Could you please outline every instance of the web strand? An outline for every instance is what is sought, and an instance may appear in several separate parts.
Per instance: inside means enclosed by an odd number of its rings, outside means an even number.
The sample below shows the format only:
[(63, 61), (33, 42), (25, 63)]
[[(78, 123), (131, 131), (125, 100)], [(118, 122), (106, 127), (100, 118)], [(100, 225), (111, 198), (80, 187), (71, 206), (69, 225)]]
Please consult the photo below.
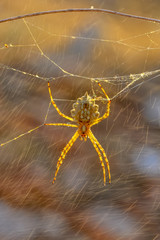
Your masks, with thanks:
[[(102, 77), (92, 77), (84, 76), (68, 72), (62, 66), (58, 65), (55, 61), (51, 59), (44, 53), (32, 32), (29, 26), (28, 22), (27, 22), (23, 18), (23, 20), (30, 35), (33, 41), (33, 43), (28, 45), (15, 45), (9, 44), (8, 46), (6, 43), (4, 48), (12, 47), (16, 47), (29, 46), (36, 47), (40, 53), (42, 57), (46, 58), (49, 62), (58, 68), (62, 73), (63, 74), (57, 77), (43, 77), (38, 75), (40, 74), (34, 74), (2, 64), (0, 64), (0, 68), (3, 69), (9, 70), (28, 76), (32, 77), (37, 78), (44, 81), (51, 81), (56, 80), (67, 77), (85, 79), (91, 81), (92, 83), (97, 81), (102, 81), (109, 84), (114, 85), (116, 86), (121, 84), (125, 84), (125, 86), (113, 96), (109, 98), (111, 99), (111, 100), (116, 98), (121, 95), (128, 90), (140, 85), (141, 84), (143, 84), (145, 78), (150, 77), (160, 72), (160, 69), (148, 72), (143, 72), (139, 74), (131, 74), (127, 76)], [(140, 34), (135, 37), (137, 37), (145, 35), (148, 36), (151, 34), (159, 32), (159, 30), (155, 30), (155, 31), (148, 32), (143, 34)], [(61, 35), (61, 36), (65, 37), (76, 38), (80, 38), (81, 40), (85, 40), (88, 38), (72, 36)], [(103, 39), (99, 39), (89, 38), (88, 39), (92, 41), (99, 41), (104, 40), (102, 41), (109, 41), (107, 40)], [(118, 41), (114, 41), (115, 43), (121, 43), (131, 38), (125, 38)], [(30, 24), (36, 27), (38, 27), (33, 24)], [(114, 42), (110, 40), (109, 40), (110, 43)], [(74, 100), (68, 100), (69, 101), (75, 101), (76, 99)], [(146, 50), (152, 49), (151, 47)], [(42, 32), (42, 28), (38, 28), (41, 30)], [(155, 77), (153, 77), (149, 79), (153, 79)], [(60, 101), (62, 100), (60, 99), (56, 99)], [(153, 41), (150, 37), (151, 42)], [(92, 87), (92, 92), (94, 92), (93, 89)], [(138, 81), (143, 81), (139, 83)], [(59, 36), (57, 35), (55, 34), (55, 36)], [(147, 80), (145, 81), (149, 81), (151, 80)], [(106, 101), (106, 99), (103, 100)]]
[[(51, 36), (55, 36), (56, 37), (60, 36), (66, 38), (85, 40), (105, 42), (119, 44), (121, 44), (127, 47), (130, 47), (136, 50), (146, 50), (148, 51), (152, 49), (157, 49), (150, 47), (145, 48), (140, 46), (136, 46), (131, 44), (127, 44), (125, 41), (143, 36), (149, 38), (151, 43), (156, 44), (150, 36), (153, 34), (158, 33), (160, 30), (155, 30), (134, 36), (126, 38), (121, 39), (117, 41), (110, 40), (98, 38), (90, 38), (78, 36), (61, 34), (53, 34), (46, 31), (44, 29), (26, 21), (24, 16), (23, 21), (34, 43), (26, 45), (18, 45), (8, 44), (10, 45), (4, 44), (6, 45), (0, 49), (2, 50), (6, 48), (26, 47), (24, 46), (36, 47), (41, 55), (43, 57), (48, 60), (48, 61), (59, 69), (62, 73), (62, 75), (55, 77), (43, 77), (38, 75), (40, 74), (35, 74), (24, 71), (0, 63), (0, 68), (13, 71), (18, 73), (45, 81), (51, 81), (60, 79), (68, 77), (84, 79), (88, 80), (92, 83), (98, 81), (117, 86), (121, 84), (122, 88), (114, 96), (110, 96), (111, 101), (112, 100), (123, 94), (131, 89), (135, 88), (135, 87), (140, 85), (147, 81), (150, 81), (156, 77), (153, 75), (160, 73), (160, 69), (148, 72), (143, 72), (139, 74), (131, 74), (127, 76), (101, 77), (90, 77), (71, 73), (58, 64), (53, 60), (46, 55), (40, 46), (35, 37), (29, 26), (30, 25), (40, 30), (45, 32)], [(42, 12), (42, 14), (58, 13), (64, 12), (75, 11), (98, 11), (103, 12), (103, 9), (98, 9), (92, 8), (94, 9), (69, 9), (54, 11)], [(58, 101), (76, 101), (76, 99), (69, 99), (71, 100), (65, 99), (55, 99)], [(32, 16), (37, 15), (35, 16), (41, 15), (41, 13), (35, 13), (32, 15), (24, 15), (27, 16)], [(105, 101), (107, 100), (102, 98), (100, 99), (96, 98), (97, 101)], [(94, 93), (93, 84), (91, 84), (92, 89), (92, 93)], [(109, 14), (111, 10), (107, 10)], [(149, 77), (151, 79), (144, 80)], [(141, 20), (141, 17), (137, 18)], [(20, 15), (20, 20), (22, 17)], [(158, 44), (157, 47), (159, 50)], [(125, 14), (121, 16), (125, 16)]]

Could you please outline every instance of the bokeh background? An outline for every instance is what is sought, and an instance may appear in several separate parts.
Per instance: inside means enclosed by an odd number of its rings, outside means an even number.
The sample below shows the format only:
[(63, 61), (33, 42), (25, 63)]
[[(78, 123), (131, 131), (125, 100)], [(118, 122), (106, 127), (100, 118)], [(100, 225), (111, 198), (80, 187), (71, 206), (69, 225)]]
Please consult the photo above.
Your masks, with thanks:
[[(10, 240), (38, 240), (63, 239), (86, 240), (92, 239), (125, 240), (160, 240), (160, 89), (159, 73), (154, 71), (160, 69), (160, 25), (113, 15), (106, 15), (98, 13), (69, 13), (31, 18), (26, 20), (28, 25), (38, 44), (46, 55), (66, 70), (76, 75), (83, 75), (89, 78), (96, 77), (108, 77), (101, 83), (108, 94), (112, 99), (110, 117), (92, 128), (93, 132), (106, 151), (111, 167), (112, 184), (104, 187), (102, 171), (97, 154), (90, 141), (83, 142), (78, 139), (66, 157), (61, 167), (55, 185), (50, 184), (53, 179), (57, 161), (61, 151), (74, 133), (75, 129), (62, 127), (43, 127), (36, 131), (0, 148), (0, 239)], [(51, 87), (58, 106), (64, 113), (69, 115), (72, 108), (72, 100), (82, 96), (87, 90), (91, 95), (94, 89), (96, 95), (100, 97), (102, 93), (96, 84), (92, 84), (91, 80), (77, 77), (62, 77), (62, 71), (51, 62), (41, 55), (23, 20), (0, 24), (0, 144), (43, 123), (48, 108), (49, 100), (46, 78), (55, 77), (56, 81), (51, 81)], [(0, 0), (0, 19), (27, 13), (56, 9), (87, 7), (103, 8), (156, 18), (160, 18), (159, 12), (160, 6), (159, 1), (147, 0), (126, 1), (122, 0), (90, 1), (53, 1), (49, 0), (19, 1)], [(54, 108), (50, 106), (47, 122), (67, 122), (57, 114)], [(141, 78), (129, 87), (125, 93), (117, 95), (120, 91), (130, 83), (139, 73), (143, 74)], [(101, 113), (105, 112), (105, 103), (99, 102)], [(31, 74), (30, 76), (17, 71), (19, 70)], [(44, 80), (34, 76), (42, 76)]]

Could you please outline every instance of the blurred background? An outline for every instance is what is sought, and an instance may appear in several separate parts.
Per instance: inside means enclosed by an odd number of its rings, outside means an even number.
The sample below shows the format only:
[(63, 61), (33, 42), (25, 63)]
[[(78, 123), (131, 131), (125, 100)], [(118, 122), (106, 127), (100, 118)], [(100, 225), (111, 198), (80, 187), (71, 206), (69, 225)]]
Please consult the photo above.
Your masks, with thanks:
[[(106, 187), (103, 186), (103, 175), (98, 156), (90, 141), (84, 142), (78, 139), (67, 155), (61, 167), (54, 185), (51, 184), (56, 170), (56, 164), (62, 150), (75, 132), (75, 128), (49, 126), (43, 127), (0, 148), (0, 240), (42, 240), (63, 239), (88, 240), (92, 239), (125, 240), (156, 240), (160, 239), (160, 102), (160, 82), (159, 78), (160, 52), (160, 24), (153, 23), (112, 15), (97, 13), (68, 13), (42, 16), (26, 19), (26, 24), (21, 20), (0, 24), (0, 144), (42, 124), (45, 118), (50, 100), (47, 85), (47, 79), (51, 78), (51, 89), (56, 102), (61, 111), (70, 116), (73, 101), (85, 94), (86, 90), (91, 96), (94, 92), (98, 96), (103, 95), (97, 85), (90, 80), (95, 77), (104, 78), (101, 83), (108, 95), (113, 99), (109, 118), (93, 127), (92, 131), (103, 147), (109, 160), (111, 171), (112, 183), (108, 185), (108, 174)], [(59, 1), (45, 0), (20, 1), (0, 0), (0, 19), (34, 12), (57, 9), (87, 7), (103, 8), (138, 15), (159, 18), (160, 5), (158, 0), (140, 0), (136, 1), (112, 0)], [(68, 122), (59, 116), (52, 105), (48, 114), (47, 122)], [(106, 103), (99, 101), (101, 115), (105, 111)], [(58, 66), (74, 75), (68, 77)], [(49, 59), (42, 55), (38, 46)], [(125, 91), (120, 94), (125, 87)]]

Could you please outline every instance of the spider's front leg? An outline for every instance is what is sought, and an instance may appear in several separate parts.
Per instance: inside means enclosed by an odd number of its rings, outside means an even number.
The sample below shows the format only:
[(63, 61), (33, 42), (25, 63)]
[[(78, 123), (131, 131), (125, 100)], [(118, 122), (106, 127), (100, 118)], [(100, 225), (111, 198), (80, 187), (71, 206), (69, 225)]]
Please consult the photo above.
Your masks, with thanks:
[(104, 89), (101, 84), (97, 81), (96, 81), (99, 86), (104, 94), (108, 102), (107, 104), (107, 108), (106, 111), (103, 116), (97, 119), (91, 126), (92, 126), (99, 123), (100, 122), (109, 116), (110, 112), (110, 107), (111, 101)]
[(71, 121), (74, 121), (74, 119), (62, 113), (58, 107), (57, 106), (53, 99), (50, 86), (50, 84), (48, 81), (48, 89), (51, 101), (53, 105), (59, 114), (61, 116)]

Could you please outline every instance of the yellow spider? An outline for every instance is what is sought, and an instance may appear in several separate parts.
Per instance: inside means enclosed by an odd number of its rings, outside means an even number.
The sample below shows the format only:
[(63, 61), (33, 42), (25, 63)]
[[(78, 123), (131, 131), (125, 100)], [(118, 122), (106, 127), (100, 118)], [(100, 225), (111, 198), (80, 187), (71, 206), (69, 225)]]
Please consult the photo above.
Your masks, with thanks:
[(104, 113), (102, 117), (99, 117), (100, 114), (98, 110), (99, 106), (95, 103), (95, 99), (88, 95), (87, 91), (86, 94), (80, 98), (78, 98), (76, 102), (73, 105), (73, 109), (71, 110), (71, 114), (72, 118), (62, 113), (57, 106), (53, 99), (50, 87), (50, 83), (48, 81), (48, 88), (51, 101), (53, 105), (59, 114), (61, 116), (73, 122), (75, 122), (75, 124), (61, 123), (47, 123), (43, 125), (47, 125), (62, 126), (74, 127), (78, 128), (77, 130), (70, 140), (67, 144), (62, 151), (57, 163), (57, 166), (55, 174), (53, 181), (53, 183), (55, 182), (59, 169), (63, 162), (67, 153), (71, 148), (74, 143), (79, 136), (81, 140), (87, 140), (87, 136), (91, 141), (99, 157), (103, 171), (104, 181), (104, 186), (106, 183), (106, 179), (105, 168), (102, 156), (103, 155), (105, 161), (108, 169), (109, 181), (110, 184), (111, 182), (111, 177), (109, 163), (105, 152), (103, 148), (96, 138), (93, 134), (90, 128), (94, 125), (97, 124), (109, 116), (110, 110), (110, 105), (111, 101), (99, 82), (97, 82), (104, 94), (108, 101), (106, 112)]
[[(99, 106), (95, 103), (95, 99), (88, 95), (86, 91), (85, 95), (80, 98), (78, 98), (76, 102), (73, 104), (73, 109), (71, 110), (71, 114), (72, 118), (62, 113), (57, 106), (53, 99), (50, 86), (50, 84), (48, 81), (48, 89), (50, 97), (51, 102), (59, 114), (61, 116), (75, 123), (76, 124), (60, 123), (43, 123), (43, 124), (20, 135), (4, 143), (0, 144), (1, 147), (27, 134), (29, 134), (39, 128), (45, 125), (60, 126), (74, 127), (78, 128), (77, 130), (65, 147), (63, 149), (57, 163), (57, 166), (55, 174), (53, 181), (53, 183), (55, 182), (59, 169), (63, 162), (67, 153), (71, 148), (74, 143), (79, 136), (81, 138), (79, 139), (86, 141), (89, 137), (99, 157), (103, 171), (104, 183), (105, 186), (106, 184), (106, 179), (105, 168), (102, 156), (103, 155), (105, 161), (108, 169), (109, 181), (110, 184), (111, 182), (111, 177), (109, 163), (105, 152), (103, 148), (96, 138), (93, 134), (90, 128), (94, 125), (97, 124), (108, 117), (110, 112), (110, 105), (111, 101), (110, 99), (103, 88), (99, 82), (97, 82), (105, 96), (108, 102), (106, 111), (100, 118), (99, 116), (100, 114), (98, 110)], [(46, 121), (46, 116), (45, 119)]]

